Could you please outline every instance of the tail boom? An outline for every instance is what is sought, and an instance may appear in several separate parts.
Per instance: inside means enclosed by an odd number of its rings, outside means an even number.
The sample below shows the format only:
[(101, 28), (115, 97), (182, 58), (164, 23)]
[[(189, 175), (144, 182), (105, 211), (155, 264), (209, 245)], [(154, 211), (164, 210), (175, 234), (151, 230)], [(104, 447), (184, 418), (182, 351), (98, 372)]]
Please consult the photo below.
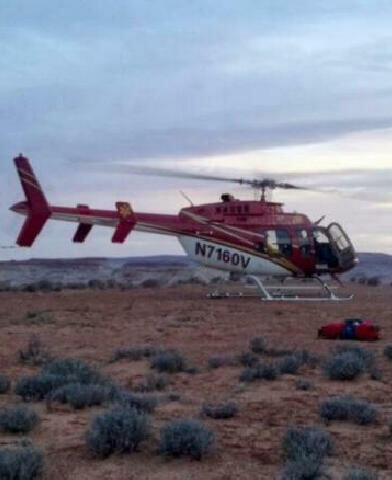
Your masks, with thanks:
[(153, 233), (178, 236), (182, 232), (183, 226), (178, 215), (142, 213), (135, 213), (128, 202), (116, 202), (116, 210), (106, 210), (90, 209), (88, 205), (78, 204), (75, 208), (55, 206), (49, 204), (27, 158), (20, 155), (14, 159), (14, 161), (26, 199), (13, 205), (10, 210), (26, 217), (17, 240), (18, 245), (24, 247), (31, 247), (49, 219), (67, 222), (77, 223), (78, 227), (73, 237), (73, 243), (84, 243), (94, 225), (104, 226), (114, 228), (112, 243), (123, 243), (131, 232), (135, 230)]

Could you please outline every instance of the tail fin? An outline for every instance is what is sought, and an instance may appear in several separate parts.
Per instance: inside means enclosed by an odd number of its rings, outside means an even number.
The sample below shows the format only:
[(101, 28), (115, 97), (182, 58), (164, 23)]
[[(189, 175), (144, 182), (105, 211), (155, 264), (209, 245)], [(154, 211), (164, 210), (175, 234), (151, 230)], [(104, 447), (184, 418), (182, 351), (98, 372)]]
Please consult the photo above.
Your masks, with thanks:
[(23, 190), (24, 190), (25, 196), (29, 203), (30, 207), (34, 210), (49, 210), (49, 207), (47, 201), (40, 185), (33, 171), (28, 158), (24, 157), (20, 154), (18, 157), (14, 158), (14, 162), (18, 172)]
[(14, 158), (14, 162), (17, 169), (29, 208), (27, 217), (17, 240), (17, 244), (20, 246), (30, 247), (44, 226), (50, 215), (51, 211), (48, 203), (40, 185), (32, 169), (28, 158), (19, 155), (18, 157)]

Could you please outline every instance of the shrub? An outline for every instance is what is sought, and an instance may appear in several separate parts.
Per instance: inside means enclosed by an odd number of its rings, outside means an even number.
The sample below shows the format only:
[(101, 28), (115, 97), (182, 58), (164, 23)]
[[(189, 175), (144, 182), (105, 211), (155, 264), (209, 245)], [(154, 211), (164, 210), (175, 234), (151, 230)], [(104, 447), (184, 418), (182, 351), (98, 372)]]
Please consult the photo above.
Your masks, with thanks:
[(196, 460), (201, 460), (202, 456), (208, 453), (213, 445), (214, 441), (214, 436), (212, 431), (206, 427), (203, 423), (198, 420), (188, 419), (174, 420), (166, 424), (160, 431), (160, 451), (163, 455), (178, 456), (186, 455)]
[(301, 349), (293, 352), (293, 354), (302, 364), (306, 364), (312, 367), (316, 366), (319, 362), (320, 361), (320, 357), (312, 353), (305, 349)]
[(247, 367), (249, 368), (245, 368), (240, 374), (239, 377), (239, 381), (248, 383), (252, 382), (256, 380), (256, 369), (251, 367)]
[(0, 429), (5, 432), (16, 433), (26, 433), (30, 431), (35, 427), (39, 420), (39, 418), (35, 411), (28, 407), (24, 405), (15, 405), (7, 408), (0, 413)]
[(363, 362), (368, 370), (374, 364), (375, 358), (373, 352), (363, 347), (356, 345), (338, 345), (332, 352), (336, 354), (349, 353), (353, 354), (363, 361)]
[(117, 403), (124, 407), (135, 409), (142, 412), (146, 412), (150, 413), (154, 411), (158, 403), (157, 398), (150, 394), (143, 394), (131, 393), (123, 391), (116, 395), (114, 399)]
[(38, 336), (34, 335), (30, 337), (29, 342), (26, 348), (19, 351), (19, 358), (20, 362), (29, 364), (35, 366), (41, 365), (50, 359), (49, 353), (43, 348), (40, 340)]
[(96, 289), (103, 290), (105, 289), (107, 285), (106, 286), (105, 282), (99, 279), (90, 279), (87, 284), (88, 288), (92, 289)]
[(67, 383), (76, 382), (84, 384), (99, 384), (104, 383), (104, 380), (100, 373), (95, 369), (82, 360), (70, 359), (64, 358), (66, 359), (56, 359), (43, 366), (42, 373), (56, 376), (64, 378), (64, 382)]
[(377, 473), (367, 470), (360, 468), (353, 468), (344, 476), (344, 480), (376, 480), (379, 478), (378, 477)]
[(160, 351), (154, 347), (147, 345), (143, 346), (127, 347), (123, 347), (115, 350), (113, 354), (113, 361), (114, 361), (126, 358), (125, 359), (136, 361), (152, 356)]
[(375, 276), (376, 277), (372, 277), (367, 280), (367, 285), (377, 287), (375, 286), (379, 286), (381, 282), (380, 278)]
[(156, 288), (160, 286), (160, 284), (158, 280), (156, 279), (150, 278), (152, 279), (147, 279), (142, 282), (141, 285), (144, 288)]
[(295, 387), (297, 390), (308, 391), (314, 389), (314, 385), (311, 381), (304, 379), (297, 379), (295, 383)]
[(43, 399), (52, 391), (57, 389), (65, 383), (64, 378), (56, 375), (44, 374), (40, 374), (35, 376), (24, 377), (17, 382), (14, 390), (16, 394), (21, 396), (24, 401), (34, 401)]
[(147, 438), (149, 434), (149, 423), (146, 415), (135, 409), (120, 406), (116, 406), (103, 413), (96, 416), (93, 420), (87, 432), (86, 442), (89, 450), (94, 456), (105, 458), (113, 453), (119, 453), (132, 452), (136, 450), (141, 441)]
[(316, 459), (322, 459), (326, 456), (332, 454), (332, 441), (328, 432), (318, 427), (309, 427), (291, 427), (286, 430), (283, 439), (283, 450), (286, 458), (290, 461), (295, 461), (308, 457)]
[(240, 364), (246, 367), (252, 367), (258, 364), (259, 362), (259, 358), (257, 355), (250, 351), (242, 351), (238, 357), (238, 360)]
[(295, 350), (291, 349), (282, 349), (271, 347), (266, 349), (265, 354), (272, 357), (280, 357), (284, 356), (293, 355), (295, 352)]
[(217, 356), (213, 356), (208, 359), (208, 368), (210, 369), (214, 369), (226, 366), (231, 366), (235, 364), (235, 359), (229, 356), (223, 355), (215, 355)]
[(70, 282), (65, 285), (64, 284), (64, 288), (72, 290), (83, 290), (87, 288), (87, 284), (82, 282)]
[(8, 392), (9, 391), (11, 386), (11, 382), (8, 376), (4, 374), (0, 374), (0, 394), (4, 394)]
[(324, 373), (332, 380), (353, 380), (363, 373), (365, 369), (365, 364), (363, 360), (357, 355), (351, 352), (344, 352), (335, 354), (327, 360), (324, 366)]
[(48, 400), (68, 404), (76, 409), (80, 409), (91, 406), (100, 405), (111, 398), (112, 394), (112, 391), (110, 387), (104, 385), (92, 384), (71, 383), (62, 386), (49, 395)]
[(342, 396), (340, 397), (333, 397), (322, 402), (319, 412), (321, 417), (327, 421), (334, 420), (347, 420), (362, 425), (366, 425), (375, 422), (377, 415), (377, 411), (374, 406), (366, 402), (354, 399), (348, 396)]
[(304, 455), (293, 460), (288, 462), (285, 467), (279, 480), (318, 480), (330, 478), (325, 475), (325, 471), (322, 459), (311, 455), (311, 456)]
[(41, 477), (43, 470), (43, 455), (41, 451), (37, 449), (29, 442), (22, 442), (21, 447), (13, 448), (8, 448), (0, 449), (0, 478), (6, 480), (33, 480)]
[(303, 363), (301, 360), (301, 358), (295, 355), (288, 355), (290, 356), (285, 356), (279, 361), (278, 366), (280, 373), (285, 374), (295, 374), (301, 366)]
[(262, 337), (255, 337), (250, 340), (249, 346), (251, 351), (255, 353), (260, 354), (264, 353), (267, 349), (267, 341)]
[(170, 381), (168, 375), (163, 373), (159, 374), (153, 373), (148, 374), (143, 382), (135, 387), (135, 390), (139, 392), (145, 392), (162, 391), (169, 385)]
[(18, 381), (15, 387), (15, 393), (21, 396), (24, 401), (39, 400), (46, 398), (48, 394), (65, 385), (72, 383), (103, 385), (113, 389), (108, 380), (104, 379), (98, 371), (81, 360), (67, 359), (55, 359), (44, 365), (40, 374), (33, 376), (25, 377)]
[(181, 397), (180, 393), (176, 392), (169, 392), (166, 397), (170, 402), (176, 402), (180, 400), (181, 398)]
[(392, 360), (392, 344), (390, 344), (385, 347), (383, 351), (384, 356), (385, 356), (390, 360)]
[(263, 364), (265, 365), (261, 365), (257, 366), (256, 371), (256, 378), (259, 379), (271, 381), (275, 380), (278, 376), (278, 374), (277, 370), (274, 365), (270, 364)]
[(37, 286), (38, 290), (43, 291), (49, 292), (50, 291), (54, 291), (55, 286), (54, 285), (51, 281), (45, 279), (38, 281)]
[(374, 366), (372, 366), (369, 371), (369, 374), (371, 379), (376, 381), (380, 381), (383, 379), (383, 375), (382, 371), (378, 368)]
[(227, 403), (217, 404), (219, 405), (204, 404), (202, 408), (202, 413), (207, 416), (216, 419), (225, 419), (233, 417), (237, 415), (238, 411), (238, 405), (233, 402), (225, 402)]
[(272, 381), (276, 379), (278, 375), (278, 372), (276, 368), (273, 364), (259, 364), (253, 367), (249, 367), (245, 369), (240, 373), (239, 380), (243, 382), (252, 382), (258, 380), (263, 380)]
[(187, 363), (184, 357), (176, 350), (166, 350), (160, 352), (152, 357), (150, 367), (162, 372), (165, 371), (169, 373), (174, 373), (178, 372), (185, 371), (188, 367)]
[(144, 351), (142, 347), (127, 347), (123, 348), (120, 348), (115, 350), (113, 354), (113, 361), (115, 361), (120, 360), (125, 358), (126, 359), (136, 361), (140, 360), (145, 357), (144, 356)]

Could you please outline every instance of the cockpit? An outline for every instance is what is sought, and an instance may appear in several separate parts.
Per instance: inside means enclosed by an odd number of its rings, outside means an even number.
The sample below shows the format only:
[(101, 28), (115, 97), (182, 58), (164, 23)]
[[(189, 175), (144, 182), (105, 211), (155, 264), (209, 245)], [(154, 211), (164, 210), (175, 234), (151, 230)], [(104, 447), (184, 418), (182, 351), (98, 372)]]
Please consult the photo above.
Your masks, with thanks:
[(315, 227), (313, 230), (313, 236), (316, 258), (316, 263), (319, 268), (340, 269), (345, 270), (350, 268), (356, 264), (356, 255), (352, 244), (347, 234), (338, 223), (332, 223), (327, 227)]

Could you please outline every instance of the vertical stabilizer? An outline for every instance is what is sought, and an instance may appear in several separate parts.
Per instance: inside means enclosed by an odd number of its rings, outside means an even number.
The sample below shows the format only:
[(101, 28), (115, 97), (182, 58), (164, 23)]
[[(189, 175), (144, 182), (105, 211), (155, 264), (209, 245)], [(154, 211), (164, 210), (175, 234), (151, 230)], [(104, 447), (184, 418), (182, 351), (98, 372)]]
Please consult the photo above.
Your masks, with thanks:
[(14, 158), (14, 162), (17, 169), (20, 180), (29, 207), (27, 217), (17, 240), (17, 244), (20, 246), (30, 247), (34, 242), (36, 238), (41, 231), (49, 217), (50, 217), (51, 211), (45, 196), (27, 158), (20, 154), (18, 157)]

